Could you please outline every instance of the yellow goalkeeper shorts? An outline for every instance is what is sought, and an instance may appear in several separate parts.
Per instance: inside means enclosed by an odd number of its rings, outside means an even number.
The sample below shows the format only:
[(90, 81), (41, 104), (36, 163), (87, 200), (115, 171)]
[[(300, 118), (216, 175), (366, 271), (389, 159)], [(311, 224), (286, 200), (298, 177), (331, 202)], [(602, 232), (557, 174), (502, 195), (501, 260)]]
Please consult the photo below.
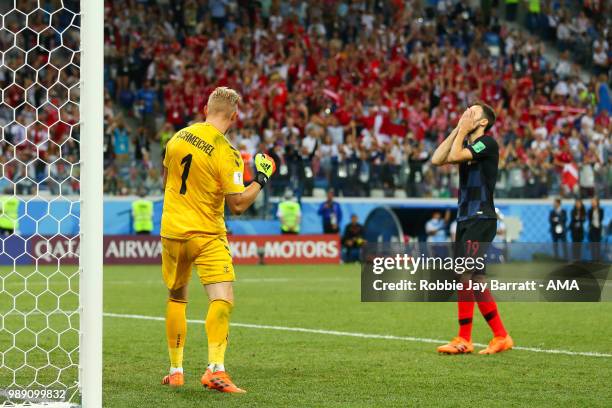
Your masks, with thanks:
[(236, 280), (228, 242), (226, 236), (201, 236), (185, 240), (177, 240), (162, 237), (162, 272), (165, 285), (171, 290), (180, 288), (188, 284), (191, 278), (192, 266), (195, 265), (200, 280), (203, 285)]

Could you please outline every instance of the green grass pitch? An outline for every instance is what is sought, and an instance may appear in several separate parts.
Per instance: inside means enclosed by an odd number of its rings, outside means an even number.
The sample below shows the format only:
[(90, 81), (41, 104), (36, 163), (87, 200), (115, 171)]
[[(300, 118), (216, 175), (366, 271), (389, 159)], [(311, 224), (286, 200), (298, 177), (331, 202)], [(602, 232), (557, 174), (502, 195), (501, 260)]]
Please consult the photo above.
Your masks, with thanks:
[[(158, 384), (169, 366), (165, 340), (164, 321), (111, 316), (104, 317), (104, 407), (198, 407), (202, 406), (245, 407), (378, 407), (428, 406), (437, 407), (482, 406), (525, 407), (532, 406), (611, 407), (612, 357), (558, 354), (519, 350), (491, 356), (470, 355), (446, 357), (435, 352), (436, 343), (426, 343), (423, 339), (448, 340), (456, 334), (456, 305), (448, 303), (361, 303), (358, 265), (337, 266), (237, 266), (236, 301), (232, 322), (254, 326), (237, 325), (231, 328), (226, 366), (237, 384), (249, 392), (244, 395), (227, 395), (203, 389), (198, 382), (206, 364), (206, 341), (203, 323), (189, 323), (185, 356), (186, 386), (180, 389), (169, 389)], [(500, 303), (500, 312), (517, 345), (539, 349), (612, 354), (612, 303)], [(164, 318), (166, 291), (161, 280), (159, 266), (105, 266), (104, 309), (106, 313)], [(205, 319), (207, 301), (204, 291), (194, 276), (187, 313), (190, 320)], [(402, 339), (355, 337), (305, 331), (275, 330), (258, 326), (274, 326), (396, 336)], [(489, 328), (475, 309), (474, 342), (485, 343), (490, 340)], [(6, 349), (10, 336), (0, 335), (0, 348)], [(0, 376), (0, 385), (10, 380), (10, 375), (4, 371)], [(6, 312), (6, 304), (0, 304), (0, 313)]]

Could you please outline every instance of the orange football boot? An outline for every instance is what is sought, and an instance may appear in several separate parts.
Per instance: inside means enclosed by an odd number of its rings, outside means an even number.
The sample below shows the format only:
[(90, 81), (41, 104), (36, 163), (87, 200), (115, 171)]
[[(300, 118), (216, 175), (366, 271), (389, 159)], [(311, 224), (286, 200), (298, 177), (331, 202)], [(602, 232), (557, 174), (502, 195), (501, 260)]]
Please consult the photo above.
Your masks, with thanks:
[(469, 341), (461, 337), (455, 337), (451, 342), (445, 345), (437, 347), (437, 351), (440, 353), (449, 354), (466, 354), (470, 353), (474, 351), (474, 347), (471, 341)]
[(488, 346), (484, 349), (478, 352), (481, 354), (493, 354), (509, 350), (513, 348), (514, 343), (510, 335), (504, 337), (500, 336), (499, 337), (495, 337), (490, 341)]
[(184, 374), (180, 372), (175, 372), (175, 373), (167, 375), (162, 379), (162, 385), (168, 385), (172, 387), (179, 387), (184, 385)]
[(236, 386), (232, 381), (228, 374), (224, 371), (217, 371), (213, 373), (210, 369), (207, 369), (201, 379), (201, 383), (205, 388), (212, 389), (222, 392), (231, 393), (246, 393), (246, 391)]

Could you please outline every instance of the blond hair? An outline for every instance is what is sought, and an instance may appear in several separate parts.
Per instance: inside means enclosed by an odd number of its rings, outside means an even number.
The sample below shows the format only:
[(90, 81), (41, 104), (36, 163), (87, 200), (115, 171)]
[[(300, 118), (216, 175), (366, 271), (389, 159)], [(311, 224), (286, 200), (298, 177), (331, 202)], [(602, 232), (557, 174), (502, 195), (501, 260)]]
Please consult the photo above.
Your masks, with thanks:
[(208, 109), (208, 115), (212, 115), (223, 114), (227, 119), (237, 110), (237, 106), (241, 99), (240, 95), (233, 89), (226, 87), (217, 87), (209, 96), (207, 105)]

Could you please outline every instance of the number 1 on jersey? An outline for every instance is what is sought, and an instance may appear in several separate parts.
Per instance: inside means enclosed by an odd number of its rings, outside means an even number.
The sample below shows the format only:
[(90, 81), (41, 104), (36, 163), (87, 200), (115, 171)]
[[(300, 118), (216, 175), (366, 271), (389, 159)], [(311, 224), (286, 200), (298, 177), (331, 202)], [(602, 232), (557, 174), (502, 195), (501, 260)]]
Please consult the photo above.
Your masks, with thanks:
[(187, 154), (181, 161), (181, 165), (184, 165), (184, 167), (181, 178), (182, 182), (180, 190), (180, 194), (182, 195), (186, 194), (187, 190), (187, 186), (186, 183), (189, 173), (192, 160), (192, 154)]

